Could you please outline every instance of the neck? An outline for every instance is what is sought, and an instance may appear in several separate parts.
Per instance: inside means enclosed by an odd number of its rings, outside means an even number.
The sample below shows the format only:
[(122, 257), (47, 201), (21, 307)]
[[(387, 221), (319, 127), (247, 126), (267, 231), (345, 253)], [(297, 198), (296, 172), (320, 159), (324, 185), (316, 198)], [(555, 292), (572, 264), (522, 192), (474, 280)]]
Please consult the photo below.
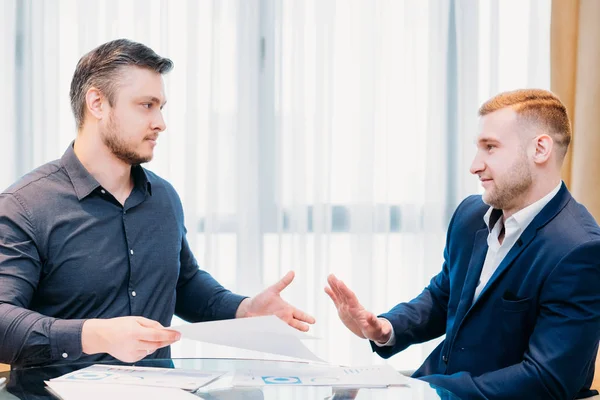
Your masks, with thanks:
[(504, 220), (506, 220), (517, 212), (540, 200), (553, 190), (559, 184), (561, 180), (560, 176), (555, 176), (534, 178), (534, 182), (538, 184), (532, 184), (531, 188), (520, 196), (516, 198), (512, 205), (508, 208), (503, 209)]
[(98, 132), (90, 132), (83, 129), (78, 133), (74, 146), (74, 151), (78, 159), (89, 173), (99, 182), (102, 187), (108, 191), (114, 196), (123, 204), (133, 188), (133, 180), (131, 176), (131, 165), (124, 162), (115, 156), (106, 146), (102, 141)]

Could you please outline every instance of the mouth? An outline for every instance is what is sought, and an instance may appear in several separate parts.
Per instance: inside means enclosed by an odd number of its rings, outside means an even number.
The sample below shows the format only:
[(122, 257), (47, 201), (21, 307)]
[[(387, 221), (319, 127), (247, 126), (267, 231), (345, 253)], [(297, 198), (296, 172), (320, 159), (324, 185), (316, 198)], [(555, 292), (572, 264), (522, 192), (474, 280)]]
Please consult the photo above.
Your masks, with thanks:
[(149, 143), (153, 146), (156, 146), (158, 137), (148, 137), (144, 139), (146, 140), (145, 141), (151, 142)]
[(480, 178), (481, 183), (484, 188), (485, 188), (491, 184), (492, 180), (493, 179), (485, 178)]

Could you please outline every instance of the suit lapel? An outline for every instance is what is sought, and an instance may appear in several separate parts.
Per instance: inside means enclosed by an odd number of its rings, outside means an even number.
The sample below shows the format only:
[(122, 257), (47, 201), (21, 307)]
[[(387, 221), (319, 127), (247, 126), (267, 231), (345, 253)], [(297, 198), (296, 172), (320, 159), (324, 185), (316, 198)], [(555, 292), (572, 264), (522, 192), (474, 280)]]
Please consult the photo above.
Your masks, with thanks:
[(455, 323), (457, 328), (471, 306), (475, 290), (480, 278), (482, 268), (484, 263), (488, 248), (487, 241), (488, 232), (487, 227), (476, 232), (473, 248), (468, 268), (455, 319)]

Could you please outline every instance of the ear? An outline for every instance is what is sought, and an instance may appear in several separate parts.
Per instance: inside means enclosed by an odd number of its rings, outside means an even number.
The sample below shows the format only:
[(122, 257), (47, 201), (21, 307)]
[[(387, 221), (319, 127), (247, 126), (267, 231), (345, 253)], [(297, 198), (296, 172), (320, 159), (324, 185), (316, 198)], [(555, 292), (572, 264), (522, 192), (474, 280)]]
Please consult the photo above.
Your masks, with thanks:
[(104, 114), (104, 111), (107, 111), (103, 104), (105, 99), (103, 95), (98, 88), (92, 87), (86, 93), (85, 100), (86, 98), (86, 108), (90, 115), (99, 120), (103, 118)]
[(546, 134), (542, 134), (534, 138), (534, 148), (533, 161), (537, 164), (542, 164), (548, 161), (552, 153), (553, 149), (553, 140), (550, 136)]

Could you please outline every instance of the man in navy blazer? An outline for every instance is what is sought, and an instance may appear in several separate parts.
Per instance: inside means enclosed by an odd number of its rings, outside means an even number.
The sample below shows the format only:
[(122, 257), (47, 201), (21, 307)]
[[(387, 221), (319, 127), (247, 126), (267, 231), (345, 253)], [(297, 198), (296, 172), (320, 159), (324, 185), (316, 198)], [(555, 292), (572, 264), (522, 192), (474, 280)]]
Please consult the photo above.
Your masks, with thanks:
[(427, 341), (445, 334), (445, 339), (429, 356), (413, 376), (449, 390), (464, 399), (568, 399), (588, 397), (598, 393), (590, 389), (600, 334), (600, 228), (585, 207), (575, 201), (560, 178), (561, 166), (570, 141), (571, 129), (565, 107), (554, 94), (542, 90), (520, 90), (501, 94), (487, 101), (480, 109), (480, 131), (477, 138), (477, 152), (470, 170), (479, 177), (485, 190), (483, 196), (470, 196), (458, 206), (449, 224), (442, 270), (418, 297), (407, 303), (402, 303), (378, 317), (363, 308), (354, 293), (341, 281), (331, 274), (325, 290), (332, 299), (344, 324), (359, 337), (370, 339), (373, 350), (383, 357), (388, 358), (413, 344)]

